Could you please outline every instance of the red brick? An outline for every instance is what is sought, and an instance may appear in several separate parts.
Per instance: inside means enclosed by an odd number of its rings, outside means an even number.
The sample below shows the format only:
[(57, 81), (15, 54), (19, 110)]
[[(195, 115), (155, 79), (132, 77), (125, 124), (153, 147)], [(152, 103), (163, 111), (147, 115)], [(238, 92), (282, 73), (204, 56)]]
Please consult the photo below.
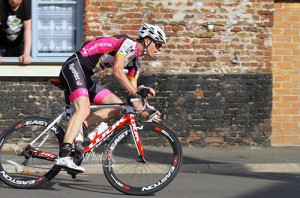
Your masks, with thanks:
[(297, 29), (284, 29), (283, 32), (284, 35), (299, 35), (299, 30)]
[(288, 22), (275, 22), (274, 27), (275, 28), (292, 28), (292, 23)]

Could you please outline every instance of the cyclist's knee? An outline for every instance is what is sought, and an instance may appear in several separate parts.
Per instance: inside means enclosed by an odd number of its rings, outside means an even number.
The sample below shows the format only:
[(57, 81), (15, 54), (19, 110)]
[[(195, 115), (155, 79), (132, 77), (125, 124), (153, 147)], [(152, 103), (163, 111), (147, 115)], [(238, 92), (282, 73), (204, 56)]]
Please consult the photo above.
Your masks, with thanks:
[(79, 98), (74, 101), (75, 111), (79, 113), (81, 116), (86, 117), (90, 114), (90, 105), (89, 98), (85, 97), (81, 97)]

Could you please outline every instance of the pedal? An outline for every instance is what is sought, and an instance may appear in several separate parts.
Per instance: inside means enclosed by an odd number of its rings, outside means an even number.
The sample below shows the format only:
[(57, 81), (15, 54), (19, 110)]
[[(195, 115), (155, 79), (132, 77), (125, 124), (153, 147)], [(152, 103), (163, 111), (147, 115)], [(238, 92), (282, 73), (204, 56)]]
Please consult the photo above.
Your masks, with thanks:
[(77, 170), (71, 169), (67, 167), (57, 165), (59, 166), (59, 167), (67, 171), (68, 174), (75, 174), (84, 173), (84, 171)]
[(67, 171), (67, 174), (71, 175), (72, 179), (76, 179), (77, 173), (71, 172), (72, 171)]

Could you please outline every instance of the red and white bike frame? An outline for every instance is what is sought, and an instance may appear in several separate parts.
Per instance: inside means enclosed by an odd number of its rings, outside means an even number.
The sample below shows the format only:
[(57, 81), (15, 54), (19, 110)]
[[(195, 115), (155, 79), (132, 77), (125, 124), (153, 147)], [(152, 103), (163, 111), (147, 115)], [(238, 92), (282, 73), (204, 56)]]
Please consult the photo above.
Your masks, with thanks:
[(107, 130), (100, 134), (97, 134), (87, 147), (86, 147), (81, 151), (84, 153), (92, 152), (95, 149), (100, 145), (109, 137), (113, 134), (113, 132), (121, 128), (128, 123), (129, 123), (130, 129), (132, 133), (134, 139), (138, 154), (143, 158), (144, 158), (144, 153), (142, 145), (138, 131), (137, 127), (136, 122), (135, 116), (131, 113), (128, 113), (125, 115), (118, 121), (113, 125), (107, 129)]
[[(134, 114), (133, 107), (127, 105), (121, 104), (111, 104), (107, 105), (92, 105), (90, 110), (94, 109), (94, 110), (98, 109), (107, 108), (123, 108), (125, 107), (127, 113), (118, 121), (101, 134), (97, 134), (87, 147), (86, 147), (81, 151), (84, 155), (90, 152), (91, 152), (99, 146), (104, 142), (116, 131), (121, 128), (128, 123), (132, 135), (137, 149), (138, 154), (140, 158), (144, 159), (144, 153), (141, 140), (138, 131), (136, 123), (136, 117)], [(31, 142), (29, 146), (30, 148), (30, 152), (35, 154), (35, 157), (38, 158), (50, 161), (54, 161), (58, 156), (54, 155), (56, 154), (46, 152), (42, 152), (35, 148), (30, 146), (31, 145), (32, 145), (40, 138), (49, 130), (56, 124), (61, 122), (60, 121), (65, 117), (65, 112), (63, 112), (56, 118), (47, 125), (47, 127), (44, 132), (39, 135), (36, 139)], [(46, 140), (48, 136), (42, 141), (42, 143), (38, 146), (42, 146), (42, 145)]]

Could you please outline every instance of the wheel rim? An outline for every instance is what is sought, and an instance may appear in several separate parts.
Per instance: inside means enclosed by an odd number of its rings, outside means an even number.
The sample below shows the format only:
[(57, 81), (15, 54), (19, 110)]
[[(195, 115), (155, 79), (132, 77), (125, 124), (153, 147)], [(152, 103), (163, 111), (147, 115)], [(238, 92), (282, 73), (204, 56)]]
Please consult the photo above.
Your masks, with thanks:
[(0, 175), (5, 182), (17, 185), (32, 185), (41, 182), (46, 179), (48, 175), (55, 172), (59, 172), (60, 169), (54, 165), (53, 161), (49, 161), (33, 157), (33, 153), (29, 151), (40, 151), (45, 153), (45, 155), (50, 155), (49, 153), (55, 154), (57, 155), (59, 151), (59, 140), (53, 130), (58, 130), (53, 126), (44, 136), (48, 136), (47, 141), (42, 145), (44, 146), (39, 147), (41, 141), (38, 141), (30, 147), (27, 144), (40, 135), (42, 131), (44, 131), (48, 125), (47, 120), (28, 119), (22, 121), (11, 127), (7, 130), (5, 135), (2, 135), (3, 138), (6, 134), (5, 140), (2, 140), (0, 155), (0, 167), (1, 165)]
[(146, 156), (146, 163), (138, 162), (137, 153), (136, 149), (129, 131), (125, 131), (118, 137), (124, 137), (115, 139), (109, 146), (105, 158), (104, 168), (108, 178), (112, 184), (117, 184), (116, 187), (122, 192), (130, 194), (133, 192), (141, 193), (139, 192), (151, 192), (159, 190), (169, 183), (177, 173), (177, 169), (179, 168), (178, 160), (182, 160), (179, 156), (180, 149), (175, 146), (172, 147), (169, 142), (171, 137), (169, 137), (160, 132), (159, 129), (155, 130), (147, 130), (147, 133), (140, 132), (140, 137), (143, 143), (143, 148)]

